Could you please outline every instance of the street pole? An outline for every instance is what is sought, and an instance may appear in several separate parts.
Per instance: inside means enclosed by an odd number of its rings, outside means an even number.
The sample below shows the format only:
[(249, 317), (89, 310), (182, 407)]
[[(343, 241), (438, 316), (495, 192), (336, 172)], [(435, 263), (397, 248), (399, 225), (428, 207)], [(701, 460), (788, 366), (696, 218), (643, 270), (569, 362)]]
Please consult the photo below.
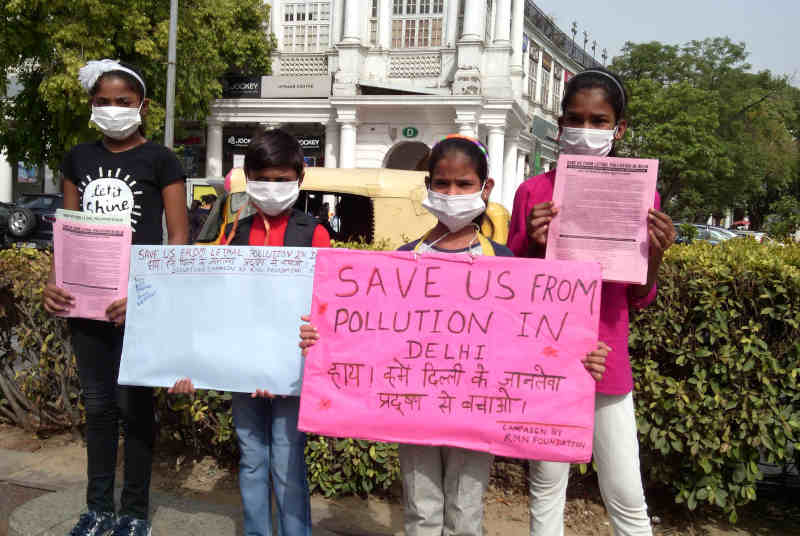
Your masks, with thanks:
[(176, 62), (176, 50), (177, 30), (178, 8), (178, 0), (170, 0), (170, 21), (169, 30), (168, 53), (167, 83), (166, 104), (165, 138), (164, 145), (172, 150), (174, 143), (174, 121), (176, 73), (175, 74)]

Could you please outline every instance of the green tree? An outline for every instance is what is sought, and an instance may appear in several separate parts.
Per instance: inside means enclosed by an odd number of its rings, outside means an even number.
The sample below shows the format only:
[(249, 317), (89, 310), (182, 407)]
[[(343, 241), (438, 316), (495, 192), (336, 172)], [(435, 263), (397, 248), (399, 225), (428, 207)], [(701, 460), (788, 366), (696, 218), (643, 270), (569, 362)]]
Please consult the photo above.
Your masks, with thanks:
[[(0, 150), (7, 150), (10, 160), (44, 163), (56, 169), (65, 152), (76, 143), (97, 138), (97, 133), (90, 128), (88, 98), (76, 79), (78, 70), (87, 60), (111, 58), (134, 64), (143, 73), (151, 102), (145, 127), (149, 137), (158, 137), (163, 133), (169, 17), (169, 0), (4, 0), (0, 5), (0, 69), (16, 78), (22, 89), (16, 96), (0, 101)], [(265, 31), (270, 9), (260, 0), (181, 0), (179, 12), (176, 79), (176, 117), (184, 119), (204, 119), (211, 102), (222, 94), (220, 79), (227, 73), (260, 75), (270, 73), (270, 52), (274, 46), (273, 39)], [(7, 79), (0, 77), (0, 94), (6, 95)]]
[(781, 197), (797, 176), (798, 150), (795, 140), (798, 130), (798, 90), (790, 85), (784, 77), (776, 77), (768, 71), (751, 73), (745, 45), (726, 38), (712, 38), (676, 46), (655, 42), (625, 45), (620, 56), (614, 59), (611, 68), (622, 75), (630, 87), (629, 119), (632, 133), (622, 144), (622, 155), (660, 159), (659, 188), (665, 205), (675, 217), (704, 220), (710, 213), (721, 216), (725, 209), (735, 208), (748, 213), (758, 227), (772, 203)]

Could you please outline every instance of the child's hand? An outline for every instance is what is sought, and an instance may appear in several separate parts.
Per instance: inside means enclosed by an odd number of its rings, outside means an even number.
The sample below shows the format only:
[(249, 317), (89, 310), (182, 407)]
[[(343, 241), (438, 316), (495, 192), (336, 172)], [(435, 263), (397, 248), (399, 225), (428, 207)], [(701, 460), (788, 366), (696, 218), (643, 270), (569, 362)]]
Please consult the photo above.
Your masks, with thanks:
[(674, 242), (677, 234), (673, 223), (670, 217), (666, 214), (660, 211), (654, 209), (650, 209), (648, 215), (648, 230), (650, 241), (650, 246), (649, 255), (651, 259), (655, 258), (655, 260), (660, 261), (664, 253)]
[(43, 304), (46, 311), (51, 314), (64, 313), (74, 306), (74, 297), (64, 290), (59, 287), (53, 282), (48, 282), (43, 293)]
[(189, 378), (185, 378), (176, 381), (174, 385), (168, 391), (169, 394), (192, 394), (196, 391), (191, 381)]
[(115, 301), (106, 309), (106, 315), (109, 320), (118, 326), (124, 325), (126, 314), (127, 298), (123, 298)]
[(535, 247), (544, 248), (546, 245), (549, 224), (552, 220), (559, 212), (559, 208), (555, 207), (553, 201), (536, 204), (531, 210), (527, 222), (527, 232), (529, 240)]
[(275, 398), (275, 395), (271, 394), (268, 390), (260, 390), (260, 389), (255, 392), (251, 394), (251, 398), (266, 398), (270, 399)]
[(316, 343), (319, 339), (319, 335), (314, 325), (310, 323), (310, 315), (306, 315), (301, 317), (301, 320), (308, 323), (300, 326), (300, 341), (299, 345), (302, 350), (303, 357), (307, 357), (308, 349)]
[(587, 355), (582, 361), (586, 369), (597, 382), (601, 380), (606, 369), (605, 365), (608, 354), (611, 350), (611, 348), (603, 342), (599, 341), (596, 349), (589, 353)]

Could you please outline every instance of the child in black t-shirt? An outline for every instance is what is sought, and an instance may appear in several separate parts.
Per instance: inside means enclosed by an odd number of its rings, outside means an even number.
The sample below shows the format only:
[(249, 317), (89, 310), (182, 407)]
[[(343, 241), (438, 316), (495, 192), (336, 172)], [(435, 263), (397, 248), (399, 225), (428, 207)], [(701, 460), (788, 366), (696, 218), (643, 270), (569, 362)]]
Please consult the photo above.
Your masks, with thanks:
[[(147, 111), (146, 88), (141, 75), (132, 68), (112, 60), (89, 61), (79, 72), (80, 83), (89, 92), (92, 111), (91, 122), (103, 132), (103, 138), (99, 141), (77, 145), (65, 157), (62, 164), (64, 208), (95, 213), (130, 215), (134, 244), (160, 244), (162, 240), (162, 214), (166, 213), (169, 244), (186, 244), (188, 240), (188, 220), (185, 202), (185, 176), (175, 155), (167, 148), (149, 141), (142, 135), (141, 118)], [(127, 299), (122, 299), (108, 305), (107, 322), (74, 318), (69, 322), (86, 412), (88, 469), (87, 511), (69, 534), (76, 536), (112, 533), (116, 536), (144, 536), (150, 533), (148, 521), (149, 491), (154, 433), (154, 417), (152, 388), (117, 386)], [(119, 518), (115, 514), (113, 493), (118, 439), (118, 421), (121, 416), (125, 432), (125, 471)], [(66, 313), (73, 305), (73, 297), (55, 284), (55, 278), (52, 272), (43, 296), (45, 309), (51, 313)]]

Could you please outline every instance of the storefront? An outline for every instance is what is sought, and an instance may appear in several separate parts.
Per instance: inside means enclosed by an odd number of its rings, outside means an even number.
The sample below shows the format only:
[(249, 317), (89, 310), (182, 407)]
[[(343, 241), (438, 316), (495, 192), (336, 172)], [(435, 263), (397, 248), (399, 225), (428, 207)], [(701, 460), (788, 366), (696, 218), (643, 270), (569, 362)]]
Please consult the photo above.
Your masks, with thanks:
[(297, 138), (301, 146), (307, 166), (324, 166), (324, 129), (322, 125), (290, 124), (281, 125), (273, 124), (263, 126), (258, 124), (239, 124), (223, 127), (223, 156), (222, 161), (223, 173), (227, 173), (231, 168), (244, 166), (244, 157), (248, 146), (254, 135), (266, 128), (274, 128), (279, 127)]

